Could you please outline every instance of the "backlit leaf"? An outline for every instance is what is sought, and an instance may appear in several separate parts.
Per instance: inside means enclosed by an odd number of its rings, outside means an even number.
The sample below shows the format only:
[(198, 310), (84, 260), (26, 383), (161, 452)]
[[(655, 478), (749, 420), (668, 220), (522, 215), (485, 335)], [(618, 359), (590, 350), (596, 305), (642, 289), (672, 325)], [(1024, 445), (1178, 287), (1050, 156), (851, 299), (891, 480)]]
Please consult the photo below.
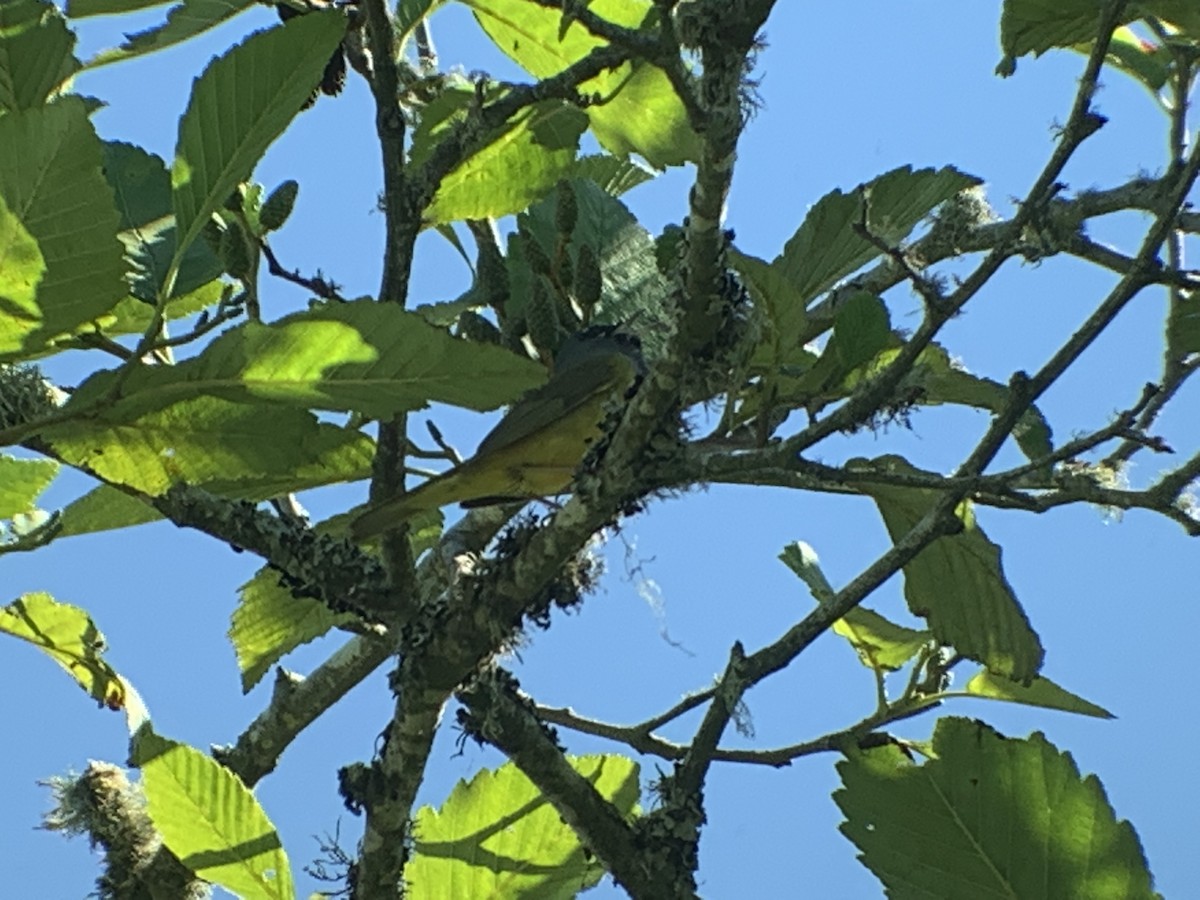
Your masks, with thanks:
[(1117, 819), (1096, 776), (1081, 777), (1073, 759), (1050, 744), (1040, 732), (1023, 740), (1004, 737), (984, 724), (954, 717), (938, 721), (931, 750), (936, 757), (918, 766), (894, 745), (855, 754), (837, 765), (844, 786), (833, 795), (846, 818), (840, 829), (859, 849), (861, 860), (881, 881), (889, 897), (904, 900), (933, 897), (1084, 898), (1091, 900), (1149, 900), (1156, 897), (1138, 838), (1129, 822)]
[(195, 874), (242, 897), (295, 900), (290, 867), (276, 830), (252, 793), (235, 774), (198, 749), (160, 737), (145, 727), (135, 736), (133, 758), (142, 771), (141, 782), (151, 820), (166, 846)]

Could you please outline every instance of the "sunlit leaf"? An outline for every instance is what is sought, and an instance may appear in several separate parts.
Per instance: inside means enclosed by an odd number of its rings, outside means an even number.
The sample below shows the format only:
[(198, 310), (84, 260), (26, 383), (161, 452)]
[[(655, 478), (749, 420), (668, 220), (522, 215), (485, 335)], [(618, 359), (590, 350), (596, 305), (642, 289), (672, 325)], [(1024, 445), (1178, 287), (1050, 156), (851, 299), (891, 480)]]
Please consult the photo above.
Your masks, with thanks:
[[(523, 109), (497, 133), (491, 136), (486, 146), (466, 159), (442, 180), (432, 203), (425, 212), (426, 224), (438, 224), (467, 219), (496, 218), (522, 210), (546, 194), (558, 180), (569, 172), (576, 154), (580, 137), (587, 127), (587, 117), (576, 107), (559, 101), (547, 101)], [(425, 112), (413, 138), (413, 161), (418, 163), (430, 155), (451, 124), (460, 120), (474, 102), (474, 89), (466, 87), (444, 92)]]
[(152, 506), (109, 485), (101, 485), (65, 507), (61, 512), (59, 523), (60, 527), (55, 537), (62, 538), (134, 526), (159, 520), (163, 517)]
[[(148, 304), (153, 304), (157, 298), (176, 252), (176, 233), (172, 207), (170, 175), (159, 157), (131, 144), (111, 141), (104, 144), (104, 173), (113, 191), (120, 217), (120, 237), (125, 248), (132, 296)], [(222, 265), (205, 241), (194, 241), (184, 254), (173, 286), (172, 298), (195, 292), (221, 275)], [(210, 288), (205, 295), (210, 303), (220, 297), (220, 288)], [(110, 334), (123, 332), (105, 329)]]
[(194, 83), (188, 107), (180, 122), (176, 154), (171, 173), (179, 247), (187, 248), (197, 236), (210, 214), (226, 200), (236, 185), (248, 178), (256, 163), (306, 102), (322, 76), (328, 58), (341, 41), (345, 30), (345, 16), (335, 9), (295, 17), (284, 25), (256, 33), (211, 63)]
[[(636, 153), (657, 169), (699, 159), (699, 142), (689, 125), (684, 107), (663, 71), (644, 62), (624, 64), (579, 85), (582, 92), (598, 94), (602, 101), (586, 108), (593, 130), (604, 149), (619, 156)], [(557, 74), (605, 43), (576, 22), (560, 35), (564, 11), (521, 0), (463, 0), (499, 49), (537, 78), (545, 78)], [(653, 9), (649, 0), (591, 0), (588, 10), (618, 25), (636, 29)]]
[[(421, 808), (414, 819), (415, 853), (405, 872), (407, 895), (416, 900), (442, 900), (449, 884), (457, 897), (519, 897), (543, 900), (569, 900), (601, 878), (605, 871), (551, 804), (514, 764), (507, 763), (497, 770), (480, 772), (469, 782), (459, 782), (440, 809)], [(633, 817), (639, 794), (638, 764), (620, 755), (567, 757), (572, 767), (592, 784), (599, 794), (612, 803), (620, 815)]]
[(395, 305), (361, 301), (323, 305), (268, 324), (247, 322), (222, 334), (197, 356), (172, 367), (142, 365), (123, 378), (119, 396), (111, 395), (117, 380), (112, 372), (100, 372), (82, 385), (67, 404), (66, 412), (85, 410), (111, 423), (141, 419), (146, 413), (192, 397), (216, 396), (237, 402), (360, 412), (373, 417), (384, 417), (437, 401), (479, 410), (493, 409), (537, 385), (545, 376), (542, 367), (503, 348), (459, 340)]
[(983, 670), (971, 678), (963, 689), (968, 693), (987, 698), (1058, 710), (1107, 719), (1115, 718), (1111, 712), (1066, 690), (1048, 679), (1039, 676), (1028, 685), (1022, 685)]
[(35, 500), (53, 480), (58, 471), (59, 465), (52, 460), (38, 459), (18, 459), (0, 454), (0, 519), (9, 518), (16, 514), (29, 512), (33, 509)]
[(357, 617), (349, 613), (341, 615), (332, 612), (326, 604), (308, 597), (297, 596), (281, 583), (279, 571), (264, 568), (239, 589), (240, 601), (232, 616), (229, 637), (236, 653), (244, 692), (248, 692), (276, 662), (292, 650), (323, 635), (340, 624), (355, 621)]
[(911, 900), (920, 897), (1088, 898), (1092, 900), (1147, 900), (1157, 897), (1137, 835), (1129, 822), (1117, 819), (1096, 776), (1081, 777), (1072, 756), (1058, 750), (1039, 732), (1023, 740), (1006, 738), (984, 724), (952, 717), (938, 721), (931, 749), (936, 757), (918, 766), (894, 745), (855, 754), (837, 765), (844, 786), (833, 794), (846, 819), (840, 829), (860, 850), (860, 859), (881, 881), (889, 897)]
[(371, 442), (362, 434), (319, 421), (306, 410), (240, 403), (200, 395), (160, 409), (147, 410), (140, 416), (113, 425), (98, 418), (84, 418), (47, 429), (42, 436), (59, 458), (112, 484), (123, 485), (156, 497), (178, 482), (200, 486), (215, 494), (259, 500), (283, 493), (368, 476), (372, 451)]
[(181, 862), (198, 876), (243, 897), (291, 900), (295, 897), (289, 863), (275, 828), (252, 793), (237, 776), (202, 751), (158, 736), (145, 727), (134, 738), (133, 762), (142, 769), (141, 783), (151, 820), (166, 845)]
[(166, 5), (172, 0), (66, 0), (66, 12), (69, 17), (78, 19), (91, 16), (121, 14)]
[(0, 112), (32, 109), (44, 103), (52, 92), (64, 84), (80, 67), (73, 55), (75, 36), (69, 31), (61, 14), (54, 5), (40, 0), (5, 0), (0, 6)]
[(967, 188), (980, 184), (980, 180), (951, 167), (915, 170), (905, 165), (847, 193), (835, 190), (821, 198), (809, 211), (802, 224), (774, 263), (791, 283), (801, 301), (806, 304), (844, 277), (852, 273), (883, 253), (878, 245), (859, 233), (855, 226), (864, 226), (872, 236), (890, 245), (897, 245), (919, 222), (939, 205)]
[(78, 607), (58, 602), (46, 593), (30, 593), (0, 609), (0, 633), (8, 634), (36, 646), (68, 672), (97, 703), (114, 710), (121, 709), (125, 705), (128, 689), (123, 679), (102, 656), (105, 645), (104, 638), (86, 611)]
[[(0, 357), (38, 351), (56, 337), (107, 312), (125, 294), (121, 246), (117, 238), (117, 217), (110, 188), (101, 174), (101, 146), (88, 119), (84, 101), (72, 95), (45, 107), (0, 115), (0, 192), (8, 210), (36, 243), (45, 266), (33, 305), (8, 297), (0, 310)], [(7, 234), (10, 253), (20, 247), (25, 280), (36, 265), (29, 257), (28, 243), (9, 225), (0, 229)]]
[[(932, 639), (930, 633), (901, 626), (868, 609), (857, 607), (834, 624), (834, 631), (848, 641), (855, 650), (863, 664), (872, 669), (895, 670), (901, 667)], [(805, 542), (799, 541), (786, 546), (778, 558), (803, 580), (819, 603), (828, 602), (836, 593), (821, 570), (815, 551)]]
[[(951, 646), (965, 657), (983, 663), (991, 672), (1027, 684), (1039, 671), (1044, 653), (1038, 638), (1003, 573), (1000, 548), (989, 540), (975, 521), (970, 505), (963, 503), (958, 512), (963, 531), (938, 538), (904, 567), (905, 595), (912, 613), (929, 621), (930, 629), (939, 643)], [(857, 488), (875, 499), (892, 540), (899, 541), (924, 517), (938, 499), (938, 491), (862, 482)], [(924, 474), (896, 455), (869, 460), (857, 459), (848, 461), (849, 468), (908, 474)]]
[(46, 273), (46, 265), (36, 241), (0, 196), (0, 308), (8, 315), (20, 315), (23, 311), (32, 316), (37, 314), (36, 298), (38, 286)]
[[(164, 23), (131, 35), (118, 47), (102, 51), (86, 62), (85, 67), (91, 69), (158, 51), (177, 44), (208, 31), (254, 5), (256, 0), (185, 0), (169, 10)], [(123, 7), (138, 9), (162, 5), (158, 0), (147, 2), (140, 0), (70, 0), (68, 14), (74, 16), (107, 14), (127, 11)]]
[[(1130, 27), (1121, 27), (1114, 33), (1110, 43), (1108, 61), (1132, 75), (1140, 81), (1153, 93), (1157, 93), (1166, 83), (1171, 76), (1174, 60), (1171, 48), (1142, 39)], [(1090, 54), (1092, 43), (1079, 45), (1074, 49), (1083, 54)]]

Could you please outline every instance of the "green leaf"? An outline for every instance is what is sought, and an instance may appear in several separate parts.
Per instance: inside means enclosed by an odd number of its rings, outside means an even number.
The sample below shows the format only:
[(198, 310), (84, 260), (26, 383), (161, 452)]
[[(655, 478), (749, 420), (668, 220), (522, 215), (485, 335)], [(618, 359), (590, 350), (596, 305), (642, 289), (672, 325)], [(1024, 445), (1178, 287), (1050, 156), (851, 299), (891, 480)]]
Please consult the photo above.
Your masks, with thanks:
[(917, 766), (895, 745), (855, 754), (837, 765), (844, 785), (833, 795), (846, 818), (840, 831), (860, 849), (860, 859), (882, 882), (888, 897), (902, 900), (933, 897), (1119, 900), (1140, 900), (1156, 897), (1140, 843), (1130, 823), (1117, 820), (1099, 781), (1092, 775), (1082, 779), (1071, 755), (1059, 751), (1038, 732), (1023, 740), (1006, 738), (984, 724), (954, 717), (938, 721), (932, 745), (936, 758)]
[(4, 199), (0, 196), (0, 308), (12, 314), (35, 316), (38, 312), (36, 301), (38, 287), (46, 272), (46, 264), (37, 242), (20, 221), (9, 209)]
[(232, 616), (229, 637), (236, 653), (243, 692), (248, 692), (276, 662), (295, 648), (322, 636), (333, 628), (357, 620), (353, 614), (335, 614), (323, 603), (308, 597), (298, 596), (281, 584), (279, 571), (263, 568), (239, 589), (240, 601)]
[[(1172, 50), (1168, 47), (1143, 40), (1130, 27), (1120, 27), (1113, 35), (1109, 48), (1108, 62), (1134, 76), (1156, 95), (1171, 76), (1174, 65)], [(1081, 54), (1090, 54), (1092, 42), (1074, 47)]]
[(476, 310), (482, 306), (475, 290), (469, 289), (453, 300), (432, 302), (418, 305), (412, 308), (412, 312), (419, 315), (429, 324), (442, 329), (448, 329), (458, 321), (461, 313), (467, 310)]
[(893, 671), (900, 669), (933, 639), (929, 631), (912, 629), (900, 625), (869, 609), (857, 608), (833, 625), (833, 630), (851, 644), (863, 665), (874, 670)]
[(808, 212), (800, 227), (786, 244), (783, 252), (774, 262), (782, 276), (790, 282), (802, 305), (806, 305), (838, 280), (854, 271), (878, 255), (880, 250), (853, 232), (852, 226), (863, 219), (861, 191), (857, 189), (847, 194), (836, 189), (821, 198)]
[(897, 245), (933, 209), (962, 190), (980, 184), (980, 180), (951, 167), (915, 170), (905, 165), (847, 193), (835, 190), (817, 202), (774, 263), (791, 283), (801, 302), (806, 305), (840, 279), (855, 271), (882, 253), (877, 246), (857, 233), (854, 226), (864, 223), (871, 234), (891, 245)]
[[(53, 442), (53, 449), (68, 461), (96, 475), (150, 494), (158, 494), (171, 484), (186, 481), (219, 496), (255, 501), (340, 482), (369, 478), (374, 445), (364, 434), (317, 421), (310, 413), (274, 408), (263, 409), (203, 399), (189, 402), (121, 428), (68, 429)], [(62, 509), (57, 538), (136, 526), (163, 518), (152, 506), (105, 483)]]
[(1140, 0), (1136, 5), (1143, 15), (1152, 15), (1178, 28), (1180, 38), (1192, 41), (1200, 41), (1200, 10), (1193, 0)]
[(68, 16), (75, 19), (101, 15), (109, 15), (126, 13), (165, 5), (171, 0), (66, 0), (66, 12)]
[(143, 228), (163, 218), (173, 216), (170, 177), (162, 158), (133, 144), (116, 141), (104, 141), (103, 146), (103, 168), (105, 176), (113, 191), (116, 205), (120, 218), (119, 229), (124, 232)]
[(54, 5), (38, 0), (5, 0), (0, 6), (0, 112), (27, 110), (43, 105), (51, 93), (64, 84), (81, 67), (73, 55), (75, 36), (69, 31), (61, 14)]
[[(465, 160), (441, 181), (434, 199), (423, 215), (426, 224), (439, 224), (468, 219), (498, 218), (522, 210), (545, 195), (570, 170), (578, 149), (579, 139), (587, 127), (587, 118), (578, 108), (560, 101), (546, 101), (523, 109), (489, 140), (487, 145)], [(439, 119), (428, 109), (413, 137), (413, 161), (417, 162), (428, 157), (451, 123), (459, 121), (474, 101), (474, 89), (446, 91), (437, 102), (437, 111), (453, 110), (455, 114)]]
[[(108, 313), (97, 318), (75, 332), (75, 336), (92, 332), (98, 332), (110, 337), (128, 334), (143, 334), (150, 325), (154, 309), (149, 304), (130, 295), (124, 298)], [(206, 308), (214, 306), (222, 299), (228, 286), (220, 280), (213, 280), (205, 283), (185, 295), (172, 297), (164, 308), (165, 319), (172, 320), (193, 315)], [(185, 256), (185, 272), (187, 267), (187, 260), (191, 255), (190, 250)]]
[(81, 608), (56, 601), (47, 593), (29, 593), (0, 609), (0, 632), (14, 636), (39, 648), (71, 675), (97, 703), (114, 710), (124, 708), (131, 689), (116, 671), (101, 656), (105, 646), (104, 638), (88, 614)]
[[(946, 403), (965, 405), (997, 414), (1006, 407), (1010, 399), (1010, 392), (1007, 386), (993, 380), (973, 375), (953, 360), (941, 345), (933, 344), (918, 356), (911, 377), (922, 389), (917, 401), (923, 405), (936, 405)], [(1031, 460), (1043, 459), (1053, 452), (1052, 433), (1048, 422), (1035, 405), (1024, 412), (1014, 428), (1013, 436), (1023, 453)], [(877, 362), (881, 366), (890, 362), (898, 351), (888, 351)]]
[[(778, 344), (773, 340), (760, 349), (753, 363), (765, 367), (767, 380), (774, 386), (776, 406), (816, 410), (824, 403), (848, 395), (862, 377), (866, 377), (877, 368), (877, 363), (885, 347), (898, 345), (901, 339), (891, 331), (889, 313), (881, 298), (866, 292), (856, 292), (838, 306), (832, 335), (816, 361), (804, 371), (803, 366), (807, 351), (796, 344), (797, 335), (782, 335)], [(786, 354), (777, 359), (772, 357), (780, 346)], [(748, 413), (758, 406), (752, 402), (742, 413)]]
[(426, 323), (419, 315), (399, 309), (396, 305), (363, 300), (319, 306), (269, 324), (247, 322), (222, 334), (197, 356), (172, 367), (142, 365), (132, 369), (119, 385), (113, 371), (97, 373), (78, 389), (64, 408), (111, 423), (130, 421), (185, 399), (213, 396), (261, 407), (264, 401), (282, 406), (360, 412), (373, 418), (387, 417), (435, 401), (481, 410), (494, 409), (540, 383), (546, 377), (542, 367), (503, 348), (459, 340)]
[[(834, 624), (834, 631), (847, 640), (855, 650), (863, 664), (871, 669), (893, 671), (900, 668), (932, 639), (930, 632), (910, 629), (893, 623), (873, 611), (859, 607)], [(778, 558), (807, 584), (818, 603), (825, 603), (834, 596), (835, 592), (820, 568), (816, 553), (807, 543), (799, 541), (785, 547)]]
[(796, 290), (793, 283), (784, 272), (782, 266), (733, 250), (729, 254), (731, 266), (741, 275), (757, 306), (763, 310), (771, 327), (771, 335), (766, 344), (772, 349), (771, 358), (776, 367), (790, 352), (804, 343), (806, 320), (805, 299)]
[(890, 319), (886, 305), (878, 296), (865, 292), (857, 292), (840, 304), (836, 314), (832, 337), (826, 351), (834, 352), (842, 370), (847, 373), (872, 359), (884, 349), (891, 335)]
[(176, 156), (171, 172), (179, 247), (186, 248), (195, 240), (211, 213), (221, 206), (237, 184), (247, 179), (268, 146), (283, 132), (317, 86), (329, 57), (339, 45), (345, 31), (345, 17), (336, 9), (296, 17), (282, 26), (256, 33), (211, 63), (194, 84), (188, 107), (180, 122)]
[(18, 459), (5, 455), (0, 455), (0, 519), (7, 519), (19, 514), (31, 512), (34, 508), (35, 500), (48, 485), (52, 482), (58, 471), (59, 465), (52, 460), (38, 459)]
[(367, 476), (370, 470), (371, 442), (363, 434), (318, 421), (311, 412), (283, 407), (237, 403), (210, 397), (196, 397), (156, 410), (124, 423), (109, 424), (97, 417), (70, 422), (46, 430), (42, 436), (59, 458), (111, 484), (126, 486), (156, 497), (178, 482), (199, 486), (219, 495), (260, 500), (283, 493)]
[(656, 173), (635, 160), (606, 154), (593, 154), (577, 158), (567, 174), (568, 178), (589, 180), (595, 183), (606, 193), (616, 197), (656, 177)]
[(964, 688), (967, 693), (987, 698), (1058, 710), (1106, 719), (1116, 718), (1109, 711), (1066, 690), (1050, 680), (1040, 676), (1036, 678), (1027, 686), (1018, 684), (1008, 679), (997, 677), (983, 669), (972, 677)]
[[(92, 69), (162, 50), (208, 31), (254, 5), (256, 0), (186, 0), (168, 10), (166, 21), (161, 25), (127, 36), (127, 40), (119, 47), (102, 51), (85, 63), (85, 68)], [(123, 7), (138, 9), (162, 5), (158, 2), (143, 2), (139, 0), (72, 0), (67, 13), (74, 16), (107, 14), (126, 11)], [(80, 8), (87, 12), (74, 12)]]
[[(1025, 684), (1032, 680), (1040, 668), (1045, 651), (1002, 572), (1000, 548), (989, 540), (976, 523), (970, 505), (964, 502), (957, 511), (964, 531), (937, 539), (904, 567), (906, 600), (913, 614), (927, 619), (937, 641), (986, 666), (991, 672)], [(892, 540), (899, 541), (921, 520), (938, 499), (938, 491), (864, 483), (858, 489), (875, 499)], [(908, 474), (924, 474), (898, 456), (890, 455), (871, 460), (857, 459), (847, 461), (848, 468)]]
[[(570, 900), (599, 881), (605, 871), (541, 792), (510, 762), (496, 770), (479, 772), (470, 782), (459, 782), (439, 811), (425, 806), (414, 817), (415, 853), (405, 870), (408, 896), (415, 900), (443, 900), (450, 884), (456, 897), (517, 897), (544, 900)], [(639, 789), (637, 765), (632, 760), (616, 755), (568, 757), (571, 766), (588, 780), (625, 818), (635, 816)]]
[[(113, 191), (120, 218), (120, 238), (125, 248), (132, 296), (147, 304), (154, 304), (163, 286), (176, 252), (176, 232), (173, 214), (170, 176), (161, 158), (134, 145), (120, 142), (104, 142), (104, 173)], [(194, 241), (183, 255), (172, 292), (174, 299), (192, 293), (218, 279), (223, 267), (205, 241)], [(208, 288), (203, 295), (209, 304), (220, 297), (220, 286)], [(168, 318), (179, 314), (169, 303)], [(188, 313), (197, 311), (193, 303), (188, 309)], [(150, 310), (144, 316), (148, 324)]]
[[(1050, 49), (1068, 47), (1079, 44), (1089, 44), (1097, 37), (1099, 5), (1095, 0), (1005, 0), (1001, 16), (1001, 46), (1006, 57), (1014, 58), (1031, 53), (1038, 56)], [(1138, 17), (1132, 3), (1119, 24), (1125, 24)]]
[(56, 539), (134, 526), (162, 519), (161, 514), (150, 505), (109, 485), (101, 485), (64, 508), (61, 512)]
[[(37, 244), (15, 217), (11, 215), (0, 197), (0, 306), (8, 302), (15, 309), (24, 308), (36, 311), (36, 290), (45, 269)], [(55, 339), (39, 350), (30, 350), (22, 355), (26, 360), (78, 346), (83, 336), (99, 333), (109, 337), (133, 333), (142, 334), (151, 324), (154, 310), (148, 303), (128, 295), (120, 300), (112, 309), (78, 326), (71, 332)], [(166, 320), (192, 315), (220, 302), (226, 287), (220, 280), (210, 280), (182, 295), (170, 298), (164, 310)], [(176, 291), (204, 278), (211, 254), (201, 242), (196, 242), (185, 255), (180, 277), (176, 282)], [(131, 256), (125, 261), (136, 269), (136, 259)], [(125, 242), (131, 235), (129, 231), (118, 236)], [(150, 243), (155, 250), (163, 243)], [(157, 292), (157, 285), (149, 289)], [(168, 240), (173, 247), (173, 236)]]
[[(585, 109), (597, 138), (605, 149), (619, 157), (638, 152), (656, 170), (699, 159), (699, 142), (688, 123), (685, 109), (663, 71), (644, 62), (624, 64), (579, 85), (582, 93), (598, 93), (602, 101)], [(563, 11), (520, 0), (463, 0), (498, 48), (538, 79), (552, 77), (606, 43), (575, 22), (560, 36)], [(650, 0), (594, 0), (588, 4), (591, 11), (616, 24), (636, 29), (652, 12)]]
[(421, 21), (427, 17), (435, 8), (445, 1), (443, 0), (397, 0), (395, 28), (398, 42), (402, 44)]
[(825, 603), (832, 599), (835, 592), (820, 567), (816, 551), (804, 541), (797, 541), (784, 547), (778, 558), (808, 586), (814, 598), (819, 603)]
[[(70, 95), (46, 107), (0, 115), (0, 189), (0, 197), (30, 237), (36, 241), (45, 266), (33, 307), (20, 302), (0, 302), (0, 358), (37, 352), (55, 338), (108, 311), (124, 294), (121, 246), (116, 236), (118, 219), (110, 189), (101, 173), (101, 148), (81, 99)], [(24, 282), (37, 265), (30, 259), (27, 238), (0, 224), (0, 235), (7, 231), (9, 253), (18, 248)]]
[[(1051, 49), (1072, 47), (1088, 53), (1097, 36), (1100, 6), (1097, 0), (1005, 0), (1001, 17), (1001, 45), (1004, 56), (996, 70), (1002, 75), (1011, 75), (1016, 69), (1016, 58), (1028, 54), (1039, 56)], [(1183, 34), (1194, 40), (1200, 38), (1200, 12), (1193, 0), (1145, 0), (1137, 3), (1130, 3), (1117, 20), (1120, 27), (1146, 16), (1154, 16), (1179, 27)], [(1157, 90), (1153, 83), (1158, 77), (1141, 62), (1130, 62), (1130, 52), (1137, 39), (1125, 28), (1117, 36), (1109, 53), (1121, 67), (1134, 71), (1152, 90)]]
[(196, 748), (160, 737), (145, 727), (135, 736), (133, 759), (142, 771), (141, 785), (146, 798), (148, 814), (167, 847), (196, 875), (243, 897), (294, 900), (294, 889), (289, 864), (276, 830), (250, 790), (232, 772)]
[(686, 112), (667, 76), (661, 69), (643, 61), (636, 61), (584, 85), (590, 87), (593, 83), (605, 102), (587, 108), (593, 132), (601, 145), (611, 153), (620, 156), (636, 153), (657, 170), (700, 160), (700, 140), (689, 124)]

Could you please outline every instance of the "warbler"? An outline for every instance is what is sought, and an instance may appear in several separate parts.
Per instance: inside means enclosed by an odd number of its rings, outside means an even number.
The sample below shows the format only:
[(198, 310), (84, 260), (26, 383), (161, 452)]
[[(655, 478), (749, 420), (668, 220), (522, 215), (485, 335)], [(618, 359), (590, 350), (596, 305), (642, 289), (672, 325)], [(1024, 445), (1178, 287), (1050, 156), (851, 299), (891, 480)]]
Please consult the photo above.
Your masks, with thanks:
[(550, 380), (520, 398), (483, 440), (472, 458), (410, 491), (364, 511), (349, 525), (351, 538), (360, 541), (372, 538), (418, 513), (456, 502), (467, 507), (541, 498), (569, 492), (573, 475), (591, 444), (598, 436), (608, 401), (626, 397), (645, 371), (638, 338), (614, 325), (592, 326), (565, 339), (555, 358)]

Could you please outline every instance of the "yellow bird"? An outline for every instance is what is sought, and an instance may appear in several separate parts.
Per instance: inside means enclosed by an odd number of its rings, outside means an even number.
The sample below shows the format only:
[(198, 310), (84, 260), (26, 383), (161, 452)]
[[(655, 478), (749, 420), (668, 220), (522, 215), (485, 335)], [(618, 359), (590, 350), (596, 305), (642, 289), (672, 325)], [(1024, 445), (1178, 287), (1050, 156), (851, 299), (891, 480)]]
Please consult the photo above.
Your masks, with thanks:
[(550, 381), (524, 395), (485, 437), (472, 458), (404, 494), (364, 511), (350, 524), (350, 536), (358, 542), (374, 537), (416, 514), (457, 502), (467, 507), (547, 497), (567, 492), (590, 443), (599, 437), (607, 401), (625, 396), (644, 371), (638, 338), (613, 326), (592, 326), (567, 338), (556, 356)]

